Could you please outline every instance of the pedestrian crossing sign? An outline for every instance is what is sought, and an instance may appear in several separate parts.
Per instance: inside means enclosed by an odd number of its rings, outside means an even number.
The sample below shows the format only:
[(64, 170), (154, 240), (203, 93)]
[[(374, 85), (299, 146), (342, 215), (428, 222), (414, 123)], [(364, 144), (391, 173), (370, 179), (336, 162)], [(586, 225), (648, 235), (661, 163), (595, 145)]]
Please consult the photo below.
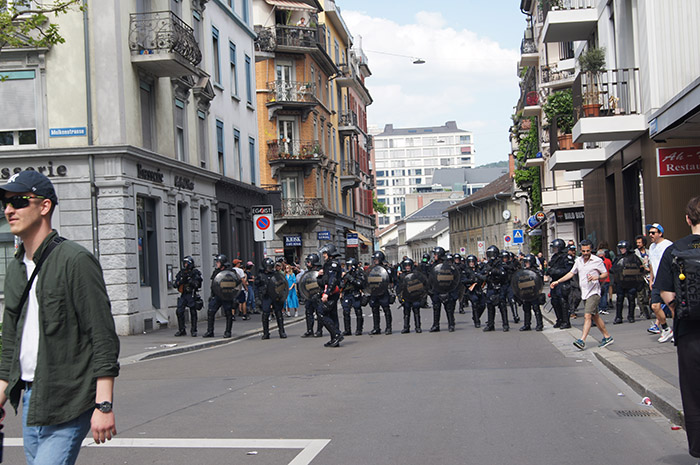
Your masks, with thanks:
[(521, 229), (514, 229), (513, 232), (513, 244), (522, 244), (524, 241), (524, 237), (523, 230)]

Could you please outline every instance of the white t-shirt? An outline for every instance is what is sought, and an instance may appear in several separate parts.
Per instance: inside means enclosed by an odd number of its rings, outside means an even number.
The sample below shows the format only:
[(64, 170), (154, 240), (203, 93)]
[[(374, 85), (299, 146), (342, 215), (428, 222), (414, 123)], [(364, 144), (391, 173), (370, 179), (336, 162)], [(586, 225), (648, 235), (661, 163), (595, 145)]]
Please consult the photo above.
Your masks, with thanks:
[(583, 256), (576, 258), (574, 265), (570, 271), (574, 274), (578, 274), (579, 283), (581, 291), (581, 299), (586, 300), (593, 294), (601, 295), (601, 286), (598, 279), (591, 281), (587, 280), (589, 275), (598, 276), (606, 272), (606, 268), (602, 259), (592, 254), (588, 261), (584, 261)]
[[(33, 382), (37, 363), (40, 332), (40, 325), (38, 301), (36, 295), (37, 277), (32, 284), (27, 301), (27, 312), (23, 328), (19, 358), (21, 371), (21, 379), (27, 382)], [(26, 254), (23, 260), (26, 267), (27, 279), (30, 278), (35, 268), (35, 264), (33, 260), (28, 260)]]
[(660, 263), (663, 256), (664, 252), (673, 242), (667, 239), (663, 239), (660, 243), (652, 243), (648, 249), (649, 257), (655, 281), (658, 272)]

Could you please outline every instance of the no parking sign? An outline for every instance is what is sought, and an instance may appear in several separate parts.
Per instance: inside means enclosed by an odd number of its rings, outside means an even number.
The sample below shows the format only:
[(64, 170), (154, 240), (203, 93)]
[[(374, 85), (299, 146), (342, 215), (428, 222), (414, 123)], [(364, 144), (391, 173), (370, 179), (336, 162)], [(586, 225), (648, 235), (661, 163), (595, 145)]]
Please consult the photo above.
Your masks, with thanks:
[(257, 242), (272, 240), (274, 235), (274, 227), (272, 206), (254, 206), (252, 208), (254, 228), (254, 240)]
[(507, 248), (512, 245), (512, 236), (510, 235), (504, 235), (504, 244), (505, 248)]

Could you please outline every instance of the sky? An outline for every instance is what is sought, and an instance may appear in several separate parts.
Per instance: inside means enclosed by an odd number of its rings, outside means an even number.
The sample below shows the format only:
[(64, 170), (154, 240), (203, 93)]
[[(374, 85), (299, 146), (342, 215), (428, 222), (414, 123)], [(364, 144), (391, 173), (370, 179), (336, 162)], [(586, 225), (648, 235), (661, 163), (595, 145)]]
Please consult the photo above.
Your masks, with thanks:
[[(372, 74), (365, 82), (374, 100), (367, 110), (369, 124), (382, 128), (391, 122), (395, 127), (440, 126), (453, 119), (460, 129), (474, 132), (476, 165), (506, 160), (511, 148), (508, 135), (513, 109), (519, 97), (517, 67), (520, 43), (526, 23), (525, 16), (519, 11), (520, 0), (448, 0), (428, 2), (413, 0), (335, 0), (356, 44), (361, 40)], [(411, 58), (393, 56), (388, 53), (425, 59), (426, 64), (414, 65)]]

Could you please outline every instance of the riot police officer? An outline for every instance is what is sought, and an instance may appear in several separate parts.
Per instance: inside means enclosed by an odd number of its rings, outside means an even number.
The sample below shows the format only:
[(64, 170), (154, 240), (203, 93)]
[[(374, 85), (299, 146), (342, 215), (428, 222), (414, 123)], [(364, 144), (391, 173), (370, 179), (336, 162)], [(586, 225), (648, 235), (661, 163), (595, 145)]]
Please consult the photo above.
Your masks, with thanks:
[[(410, 333), (410, 325), (411, 311), (414, 315), (415, 329), (415, 333), (422, 333), (421, 324), (420, 311), (425, 292), (427, 292), (427, 278), (420, 271), (416, 270), (415, 264), (413, 260), (409, 258), (405, 258), (401, 263), (401, 274), (398, 279), (400, 292), (401, 304), (403, 308), (403, 321), (404, 325), (401, 334)], [(416, 278), (415, 283), (420, 284), (422, 280), (423, 288), (419, 295), (415, 295), (415, 292), (411, 287), (416, 284), (407, 282), (410, 277)], [(419, 274), (422, 276), (411, 276), (414, 274)]]
[[(431, 288), (431, 298), (433, 306), (433, 324), (429, 332), (440, 332), (440, 324), (441, 306), (444, 306), (448, 322), (448, 331), (453, 332), (455, 329), (455, 318), (454, 314), (456, 303), (459, 297), (457, 289), (458, 283), (454, 283), (454, 287), (451, 291), (441, 293), (436, 287), (434, 282)], [(443, 247), (438, 246), (433, 249), (433, 261), (431, 271), (433, 277), (437, 274), (436, 267), (444, 263), (448, 263), (454, 266), (447, 258), (447, 253)], [(456, 280), (460, 279), (459, 273), (457, 272)]]
[(634, 253), (629, 242), (625, 240), (620, 240), (617, 245), (618, 253), (611, 269), (614, 277), (614, 288), (616, 296), (616, 316), (612, 324), (619, 324), (623, 322), (622, 317), (625, 297), (628, 299), (629, 307), (627, 319), (629, 323), (634, 323), (635, 319), (634, 315), (635, 311), (636, 299), (638, 289), (642, 282), (644, 275), (644, 269), (643, 264), (639, 257)]
[[(531, 300), (523, 300), (524, 325), (518, 330), (523, 331), (530, 331), (531, 329), (532, 313), (534, 313), (536, 325), (535, 328), (536, 331), (543, 331), (543, 319), (540, 306), (540, 302), (536, 299)], [(523, 260), (523, 269), (532, 271), (541, 279), (542, 277), (541, 272), (538, 266), (536, 257), (532, 254), (527, 254)]]
[(485, 296), (483, 292), (483, 288), (486, 278), (475, 254), (466, 256), (465, 281), (465, 298), (471, 303), (472, 311), (472, 318), (475, 328), (479, 328), (481, 317), (486, 307), (486, 303)]
[[(319, 292), (306, 299), (305, 306), (305, 318), (307, 331), (300, 337), (306, 338), (313, 336), (318, 337), (322, 337), (321, 307), (321, 296)], [(316, 253), (309, 253), (305, 260), (306, 267), (308, 272), (318, 271), (320, 267), (320, 256)], [(314, 334), (314, 319), (317, 318), (317, 330)]]
[(197, 333), (197, 311), (202, 308), (203, 303), (197, 293), (201, 286), (202, 282), (201, 272), (195, 267), (193, 258), (190, 256), (185, 256), (182, 262), (182, 269), (177, 273), (174, 284), (181, 294), (177, 302), (177, 306), (176, 315), (178, 323), (178, 330), (174, 336), (186, 336), (185, 317), (185, 307), (189, 308), (190, 312), (191, 326), (191, 333), (192, 337), (196, 337)]
[(339, 255), (334, 244), (329, 243), (323, 246), (319, 251), (324, 260), (323, 267), (319, 274), (319, 283), (321, 290), (321, 307), (322, 311), (321, 320), (325, 328), (329, 331), (331, 338), (324, 346), (329, 347), (338, 347), (340, 343), (344, 338), (339, 329), (338, 311), (337, 306), (340, 294), (340, 288), (342, 276), (342, 270), (339, 262), (337, 258)]
[(381, 334), (381, 330), (380, 325), (381, 321), (380, 308), (384, 311), (386, 325), (385, 332), (386, 336), (392, 334), (392, 315), (390, 306), (395, 298), (391, 293), (394, 282), (392, 270), (385, 262), (385, 254), (381, 251), (376, 251), (373, 255), (373, 267), (370, 271), (376, 267), (380, 267), (384, 268), (388, 277), (388, 289), (380, 295), (371, 295), (369, 303), (372, 311), (373, 321), (373, 328), (369, 334), (374, 335)]
[[(511, 251), (502, 251), (501, 255), (507, 275), (507, 282), (510, 283), (513, 275), (520, 269), (520, 265)], [(516, 324), (520, 322), (520, 320), (517, 307), (520, 302), (514, 294), (512, 287), (508, 285), (507, 290), (507, 303), (511, 310), (513, 316), (513, 320)]]
[(466, 265), (462, 259), (461, 253), (454, 253), (452, 256), (452, 260), (454, 264), (458, 269), (460, 273), (460, 283), (458, 289), (458, 300), (459, 304), (458, 311), (461, 314), (465, 314), (466, 312), (464, 308), (466, 305), (467, 296), (466, 287)]
[[(548, 264), (547, 273), (553, 281), (557, 281), (569, 272), (574, 264), (574, 258), (567, 253), (565, 242), (561, 239), (557, 238), (551, 242), (550, 249), (553, 254)], [(568, 300), (568, 296), (570, 289), (570, 285), (567, 281), (557, 286), (551, 290), (551, 301), (556, 317), (556, 321), (553, 327), (564, 329), (571, 328)]]
[(275, 262), (270, 258), (266, 258), (256, 280), (256, 297), (261, 307), (262, 316), (263, 334), (262, 339), (266, 340), (270, 338), (269, 328), (270, 316), (274, 313), (278, 326), (279, 337), (283, 339), (287, 337), (284, 327), (284, 321), (282, 315), (282, 311), (286, 297), (286, 293), (280, 294), (275, 290), (279, 287), (277, 281), (281, 278), (284, 282), (284, 289), (288, 290), (286, 278), (280, 272), (275, 269)]
[(231, 270), (231, 267), (225, 254), (220, 254), (215, 257), (215, 267), (211, 276), (212, 288), (212, 294), (208, 302), (207, 321), (207, 330), (203, 337), (206, 338), (214, 337), (214, 327), (216, 314), (219, 308), (223, 308), (223, 312), (226, 320), (226, 328), (223, 338), (230, 338), (232, 328), (234, 300), (226, 300), (216, 295), (214, 288), (214, 283), (215, 279), (221, 272)]
[(507, 280), (507, 272), (502, 261), (498, 247), (492, 245), (487, 248), (486, 252), (487, 262), (484, 267), (484, 273), (486, 277), (487, 292), (486, 294), (487, 310), (487, 323), (483, 330), (484, 332), (495, 331), (495, 318), (496, 308), (498, 306), (502, 322), (502, 328), (504, 332), (509, 331), (508, 315), (506, 306), (509, 284)]
[(346, 262), (347, 271), (343, 275), (341, 287), (342, 293), (342, 302), (344, 325), (345, 330), (343, 335), (351, 335), (351, 311), (354, 309), (357, 321), (357, 325), (355, 335), (357, 336), (362, 335), (364, 320), (362, 310), (362, 289), (367, 285), (367, 279), (363, 270), (359, 266), (359, 261), (355, 258), (348, 258)]

